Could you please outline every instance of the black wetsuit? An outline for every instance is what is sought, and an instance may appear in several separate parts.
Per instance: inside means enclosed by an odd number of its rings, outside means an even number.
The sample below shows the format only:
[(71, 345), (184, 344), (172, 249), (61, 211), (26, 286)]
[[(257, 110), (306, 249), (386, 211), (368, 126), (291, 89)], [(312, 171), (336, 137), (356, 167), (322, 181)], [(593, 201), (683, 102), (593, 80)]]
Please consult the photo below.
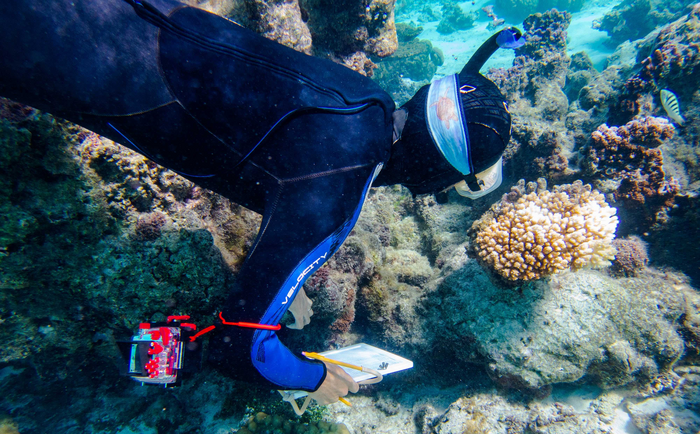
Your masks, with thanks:
[[(332, 62), (305, 55), (261, 37), (221, 17), (168, 0), (154, 0), (150, 3), (169, 18), (160, 28), (137, 14), (132, 6), (121, 0), (3, 1), (0, 7), (1, 43), (0, 94), (61, 116), (137, 151), (189, 179), (263, 215), (260, 232), (237, 279), (237, 286), (222, 312), (226, 320), (277, 325), (304, 281), (336, 251), (355, 223), (368, 190), (381, 165), (390, 158), (394, 101), (369, 79)], [(216, 357), (227, 362), (232, 370), (247, 372), (253, 367), (277, 388), (315, 390), (326, 376), (323, 364), (298, 357), (280, 343), (275, 332), (230, 327), (211, 342)]]

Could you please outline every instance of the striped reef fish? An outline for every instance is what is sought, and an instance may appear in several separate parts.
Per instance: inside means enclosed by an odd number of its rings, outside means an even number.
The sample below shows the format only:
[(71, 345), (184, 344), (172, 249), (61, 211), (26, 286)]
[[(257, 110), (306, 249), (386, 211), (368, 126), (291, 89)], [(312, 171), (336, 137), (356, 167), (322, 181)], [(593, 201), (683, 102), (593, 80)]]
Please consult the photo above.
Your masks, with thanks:
[(660, 93), (661, 102), (668, 116), (672, 119), (679, 124), (683, 124), (684, 120), (680, 113), (680, 109), (677, 97), (674, 93), (666, 89), (662, 89)]

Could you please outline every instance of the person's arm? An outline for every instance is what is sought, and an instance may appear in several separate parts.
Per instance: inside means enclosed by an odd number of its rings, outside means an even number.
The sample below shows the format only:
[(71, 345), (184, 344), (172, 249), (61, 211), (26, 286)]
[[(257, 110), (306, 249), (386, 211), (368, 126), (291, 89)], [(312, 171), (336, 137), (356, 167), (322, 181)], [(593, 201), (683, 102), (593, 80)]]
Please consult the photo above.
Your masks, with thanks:
[[(277, 191), (269, 195), (267, 207), (257, 240), (237, 279), (237, 286), (228, 301), (222, 315), (228, 321), (242, 321), (273, 325), (278, 324), (306, 280), (332, 256), (349, 234), (356, 221), (374, 176), (375, 166), (360, 166), (283, 182), (276, 187)], [(295, 355), (281, 343), (277, 332), (266, 330), (244, 330), (232, 327), (216, 338), (215, 351), (219, 353), (219, 365), (227, 369), (240, 371), (248, 381), (253, 379), (241, 356), (248, 352), (248, 361), (262, 377), (278, 389), (296, 389), (315, 392), (324, 384), (334, 393), (357, 390), (353, 382), (348, 384), (336, 370), (328, 371), (323, 363)], [(228, 360), (221, 360), (222, 354), (228, 354)], [(325, 401), (329, 399), (325, 396), (318, 398)]]

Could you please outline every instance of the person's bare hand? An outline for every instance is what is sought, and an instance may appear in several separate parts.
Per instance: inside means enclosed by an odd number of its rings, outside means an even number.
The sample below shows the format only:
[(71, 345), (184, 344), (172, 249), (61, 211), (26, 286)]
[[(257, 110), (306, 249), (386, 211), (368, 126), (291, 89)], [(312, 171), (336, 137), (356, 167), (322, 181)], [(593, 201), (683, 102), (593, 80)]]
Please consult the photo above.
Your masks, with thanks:
[(293, 324), (287, 326), (288, 328), (300, 330), (310, 323), (310, 318), (313, 314), (313, 310), (311, 309), (312, 301), (307, 297), (303, 288), (300, 288), (297, 294), (291, 304), (288, 310), (293, 314), (295, 321)]
[(314, 392), (308, 394), (321, 405), (326, 405), (334, 403), (338, 401), (340, 397), (345, 396), (350, 392), (355, 393), (359, 390), (359, 384), (352, 379), (342, 368), (337, 365), (323, 362), (326, 366), (327, 372), (325, 379), (319, 388)]

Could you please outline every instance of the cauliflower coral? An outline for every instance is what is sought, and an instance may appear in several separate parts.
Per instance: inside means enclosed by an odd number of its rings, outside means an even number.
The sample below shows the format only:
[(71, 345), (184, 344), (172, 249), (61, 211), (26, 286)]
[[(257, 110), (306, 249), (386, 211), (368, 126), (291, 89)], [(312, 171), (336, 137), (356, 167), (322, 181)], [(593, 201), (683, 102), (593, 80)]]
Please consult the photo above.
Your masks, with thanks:
[(540, 177), (537, 183), (528, 183), (527, 188), (523, 180), (490, 209), (484, 216), (473, 224), (471, 232), (472, 247), (482, 261), (489, 265), (500, 275), (512, 281), (538, 279), (568, 269), (578, 269), (584, 267), (601, 267), (609, 265), (616, 252), (612, 242), (618, 222), (616, 211), (605, 202), (603, 195), (578, 181), (568, 185), (556, 186), (552, 191), (546, 190), (546, 181)]

